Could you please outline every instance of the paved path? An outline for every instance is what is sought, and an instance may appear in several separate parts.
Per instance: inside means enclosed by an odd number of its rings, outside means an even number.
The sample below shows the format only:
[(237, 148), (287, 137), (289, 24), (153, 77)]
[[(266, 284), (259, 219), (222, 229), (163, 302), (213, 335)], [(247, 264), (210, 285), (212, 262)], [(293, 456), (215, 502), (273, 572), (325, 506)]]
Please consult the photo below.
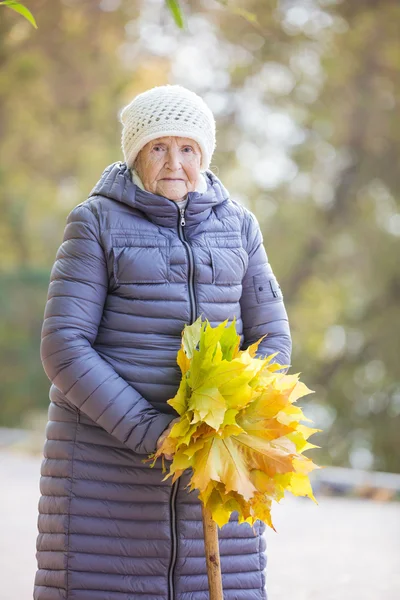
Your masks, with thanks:
[[(318, 497), (319, 506), (307, 499), (297, 499), (289, 496), (273, 509), (273, 520), (278, 533), (267, 530), (267, 553), (268, 557), (267, 578), (268, 600), (400, 600), (400, 503), (387, 503), (356, 499)], [(8, 453), (3, 451), (0, 455), (0, 479), (1, 483), (0, 504), (0, 600), (31, 600), (33, 580), (35, 569), (35, 548), (40, 458)]]

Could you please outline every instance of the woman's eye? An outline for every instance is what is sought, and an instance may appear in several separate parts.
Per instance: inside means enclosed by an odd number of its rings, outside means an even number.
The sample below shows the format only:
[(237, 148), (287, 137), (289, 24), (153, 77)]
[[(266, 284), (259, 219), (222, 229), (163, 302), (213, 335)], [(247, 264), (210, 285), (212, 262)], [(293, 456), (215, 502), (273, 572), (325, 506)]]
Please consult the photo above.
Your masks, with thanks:
[(158, 152), (163, 150), (163, 147), (161, 146), (154, 146), (153, 149), (154, 151)]
[(183, 148), (183, 151), (186, 153), (193, 152), (193, 148), (191, 146), (187, 146)]

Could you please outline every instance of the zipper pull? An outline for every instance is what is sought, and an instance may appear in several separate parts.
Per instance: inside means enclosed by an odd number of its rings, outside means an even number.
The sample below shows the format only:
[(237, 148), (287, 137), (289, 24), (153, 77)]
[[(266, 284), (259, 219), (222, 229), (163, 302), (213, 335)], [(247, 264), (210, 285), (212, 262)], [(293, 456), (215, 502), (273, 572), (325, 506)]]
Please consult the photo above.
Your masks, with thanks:
[(185, 219), (184, 214), (185, 210), (186, 209), (182, 208), (180, 210), (181, 217), (181, 221), (180, 223), (183, 228), (185, 225)]

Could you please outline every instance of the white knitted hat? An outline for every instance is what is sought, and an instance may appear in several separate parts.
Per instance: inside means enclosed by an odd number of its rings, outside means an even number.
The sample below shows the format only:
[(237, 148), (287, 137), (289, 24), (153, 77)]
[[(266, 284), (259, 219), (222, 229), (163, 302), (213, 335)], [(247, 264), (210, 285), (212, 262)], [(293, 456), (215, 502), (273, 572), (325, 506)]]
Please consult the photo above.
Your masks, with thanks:
[(123, 125), (121, 141), (124, 157), (128, 167), (132, 167), (138, 153), (151, 140), (165, 136), (173, 136), (186, 137), (192, 139), (198, 143), (202, 153), (201, 168), (202, 172), (209, 168), (210, 163), (215, 147), (215, 121), (211, 111), (200, 96), (184, 87), (177, 85), (166, 85), (152, 88), (136, 96), (120, 113), (120, 120)]

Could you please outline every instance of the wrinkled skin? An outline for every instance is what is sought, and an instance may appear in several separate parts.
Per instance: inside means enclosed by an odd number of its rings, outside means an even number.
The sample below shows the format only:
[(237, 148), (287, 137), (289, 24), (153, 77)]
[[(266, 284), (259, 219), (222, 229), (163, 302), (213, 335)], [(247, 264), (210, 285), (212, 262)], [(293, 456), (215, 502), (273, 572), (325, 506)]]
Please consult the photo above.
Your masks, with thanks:
[(142, 148), (137, 157), (134, 166), (146, 190), (154, 194), (160, 195), (174, 201), (184, 200), (188, 192), (194, 191), (200, 175), (201, 151), (198, 143), (189, 138), (173, 136), (165, 136), (149, 142)]

